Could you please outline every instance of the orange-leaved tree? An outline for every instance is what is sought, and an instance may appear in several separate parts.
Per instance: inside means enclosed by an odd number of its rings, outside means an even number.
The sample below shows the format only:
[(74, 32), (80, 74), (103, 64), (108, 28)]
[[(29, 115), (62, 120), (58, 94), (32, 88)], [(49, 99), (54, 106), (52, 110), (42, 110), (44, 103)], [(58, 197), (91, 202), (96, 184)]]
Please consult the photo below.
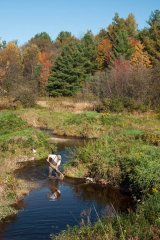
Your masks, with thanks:
[(97, 52), (97, 59), (96, 59), (97, 61), (99, 70), (102, 70), (106, 68), (109, 64), (111, 59), (111, 55), (112, 45), (110, 40), (106, 38), (107, 39), (103, 39), (98, 45)]
[(39, 79), (39, 91), (40, 95), (45, 95), (45, 91), (48, 81), (48, 77), (49, 77), (52, 65), (51, 59), (48, 53), (43, 51), (41, 52), (39, 52), (38, 57), (39, 63), (41, 67), (41, 69)]
[(137, 66), (141, 65), (147, 68), (151, 67), (152, 66), (150, 58), (148, 53), (144, 50), (144, 46), (140, 41), (133, 39), (131, 39), (131, 43), (134, 49), (134, 51), (131, 57), (131, 63), (133, 66)]

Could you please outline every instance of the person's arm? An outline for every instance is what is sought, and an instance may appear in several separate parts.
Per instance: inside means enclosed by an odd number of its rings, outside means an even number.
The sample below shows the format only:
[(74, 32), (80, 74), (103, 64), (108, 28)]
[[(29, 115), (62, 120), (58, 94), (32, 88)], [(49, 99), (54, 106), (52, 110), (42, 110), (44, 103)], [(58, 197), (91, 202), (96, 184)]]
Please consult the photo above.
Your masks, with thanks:
[(57, 164), (57, 168), (59, 168), (61, 161), (62, 160), (58, 160)]
[(52, 158), (49, 154), (46, 160), (49, 164), (50, 163), (52, 159)]
[(49, 157), (47, 157), (46, 161), (49, 162)]
[(57, 155), (57, 161), (58, 159), (57, 163), (57, 167), (58, 169), (61, 163), (61, 155)]

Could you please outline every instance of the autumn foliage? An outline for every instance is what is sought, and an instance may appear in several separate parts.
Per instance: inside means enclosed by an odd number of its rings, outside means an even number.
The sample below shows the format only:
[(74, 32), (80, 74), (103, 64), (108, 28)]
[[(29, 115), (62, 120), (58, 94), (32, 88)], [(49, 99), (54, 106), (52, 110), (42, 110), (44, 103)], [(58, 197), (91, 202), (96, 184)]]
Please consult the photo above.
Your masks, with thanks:
[(156, 106), (160, 105), (160, 97), (159, 93), (160, 77), (158, 69), (160, 68), (160, 10), (155, 10), (151, 15), (148, 22), (148, 27), (139, 31), (134, 15), (131, 13), (125, 18), (121, 17), (116, 13), (111, 24), (103, 30), (102, 28), (96, 36), (91, 31), (87, 31), (81, 38), (77, 38), (69, 32), (61, 30), (54, 42), (46, 32), (38, 33), (24, 45), (19, 47), (16, 42), (6, 43), (4, 40), (0, 46), (0, 94), (10, 96), (15, 99), (20, 99), (22, 100), (23, 96), (34, 95), (34, 99), (38, 96), (72, 96), (85, 91), (86, 86), (90, 86), (91, 95), (100, 97), (104, 96), (113, 98), (126, 97), (151, 106)]
[(52, 65), (52, 64), (49, 54), (46, 52), (39, 52), (38, 56), (38, 60), (40, 64), (41, 68), (40, 74), (39, 77), (39, 86), (41, 94), (43, 95), (45, 94), (45, 90), (47, 85), (49, 76), (50, 76), (50, 72)]
[(151, 60), (148, 53), (144, 50), (145, 47), (144, 46), (140, 41), (133, 39), (132, 38), (131, 43), (134, 49), (134, 52), (131, 57), (131, 64), (135, 66), (139, 65), (143, 65), (144, 67), (148, 68), (152, 66), (151, 61)]
[(104, 39), (98, 44), (97, 51), (97, 58), (98, 66), (99, 70), (103, 70), (104, 69), (110, 64), (111, 57), (112, 51), (111, 53), (112, 47), (112, 45), (110, 40), (108, 39)]

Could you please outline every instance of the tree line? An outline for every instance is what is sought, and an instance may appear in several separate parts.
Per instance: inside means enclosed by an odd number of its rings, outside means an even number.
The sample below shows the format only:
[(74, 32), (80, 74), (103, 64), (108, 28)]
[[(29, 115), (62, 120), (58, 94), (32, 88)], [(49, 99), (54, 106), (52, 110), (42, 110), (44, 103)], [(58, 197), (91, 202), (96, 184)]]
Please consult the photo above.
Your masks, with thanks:
[(137, 106), (141, 104), (156, 108), (160, 103), (160, 14), (160, 10), (155, 10), (150, 16), (146, 28), (139, 31), (134, 15), (130, 13), (126, 18), (122, 18), (116, 13), (110, 25), (105, 29), (101, 29), (96, 36), (91, 31), (87, 31), (81, 39), (77, 38), (69, 32), (65, 31), (61, 31), (54, 42), (49, 35), (45, 32), (37, 34), (24, 45), (19, 47), (16, 41), (10, 42), (1, 41), (0, 46), (0, 95), (12, 97), (15, 101), (19, 100), (25, 105), (33, 104), (37, 96), (73, 96), (80, 92), (96, 96), (104, 102), (106, 107), (114, 108), (114, 104), (118, 104), (129, 107)]

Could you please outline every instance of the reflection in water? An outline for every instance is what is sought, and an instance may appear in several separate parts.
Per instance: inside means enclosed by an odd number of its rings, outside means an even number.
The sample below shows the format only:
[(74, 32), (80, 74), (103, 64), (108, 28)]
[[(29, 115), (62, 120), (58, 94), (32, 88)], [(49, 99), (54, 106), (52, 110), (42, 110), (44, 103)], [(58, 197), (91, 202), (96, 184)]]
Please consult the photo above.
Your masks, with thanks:
[(97, 204), (103, 204), (104, 206), (108, 204), (108, 205), (112, 204), (114, 207), (116, 211), (125, 211), (133, 205), (133, 203), (131, 199), (127, 196), (123, 194), (117, 189), (109, 185), (105, 186), (102, 186), (98, 184), (94, 183), (87, 183), (85, 184), (81, 184), (77, 186), (74, 187), (74, 189), (79, 196), (80, 197), (85, 201), (88, 200), (93, 201), (95, 200)]
[[(64, 178), (64, 181), (52, 180), (48, 180), (48, 166), (45, 159), (44, 161), (33, 161), (29, 163), (26, 163), (15, 173), (18, 178), (27, 180), (28, 181), (40, 182), (40, 187), (34, 190), (27, 196), (25, 198), (23, 202), (22, 208), (16, 216), (14, 216), (14, 219), (10, 219), (10, 222), (4, 225), (3, 233), (0, 234), (0, 239), (5, 240), (36, 240), (34, 239), (43, 240), (50, 240), (50, 233), (56, 234), (65, 229), (66, 229), (67, 225), (73, 226), (78, 224), (85, 224), (91, 222), (95, 222), (99, 216), (106, 214), (109, 216), (113, 216), (113, 210), (112, 203), (116, 211), (123, 211), (130, 207), (131, 202), (129, 198), (121, 193), (117, 190), (108, 185), (106, 188), (97, 184), (85, 184), (83, 179)], [(76, 141), (63, 142), (58, 145), (57, 155), (59, 153), (62, 157), (62, 165), (69, 160), (69, 152), (67, 147), (75, 147), (75, 146), (83, 143), (78, 140)]]
[(61, 196), (61, 192), (58, 188), (58, 181), (53, 181), (55, 182), (51, 181), (50, 180), (49, 188), (51, 192), (50, 192), (48, 196), (49, 196), (49, 199), (53, 201), (58, 200)]

